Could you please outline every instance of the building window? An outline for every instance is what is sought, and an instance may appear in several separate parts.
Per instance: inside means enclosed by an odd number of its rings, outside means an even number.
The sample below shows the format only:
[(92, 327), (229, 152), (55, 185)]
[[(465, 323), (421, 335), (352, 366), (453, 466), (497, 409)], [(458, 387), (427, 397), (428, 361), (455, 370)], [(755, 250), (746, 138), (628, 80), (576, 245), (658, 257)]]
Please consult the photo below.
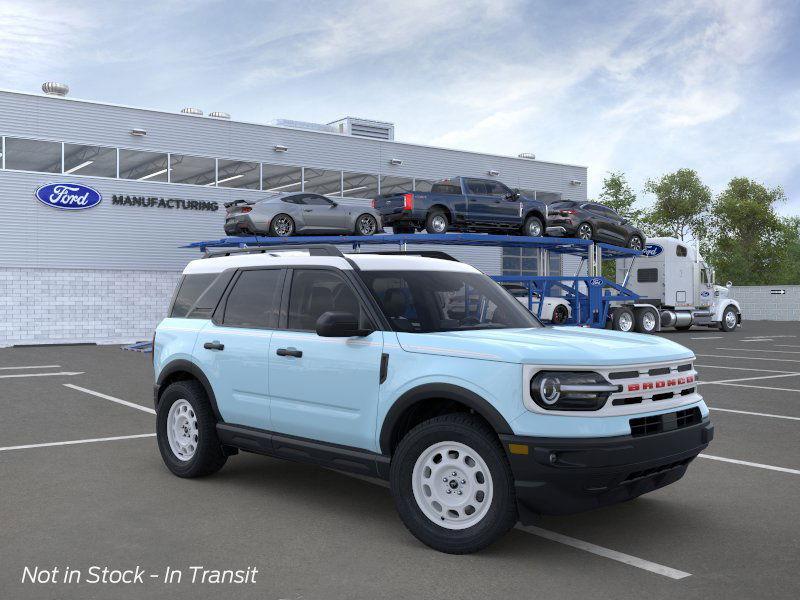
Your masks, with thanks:
[(155, 182), (168, 182), (168, 158), (167, 154), (161, 153), (121, 149), (119, 152), (119, 177), (124, 179), (139, 180), (143, 180)]
[(297, 192), (302, 191), (302, 169), (298, 167), (280, 165), (262, 164), (262, 190), (273, 192)]
[(211, 186), (215, 184), (216, 168), (216, 160), (212, 158), (200, 157), (176, 154), (170, 155), (170, 183), (176, 183)]
[(398, 194), (413, 191), (414, 183), (412, 178), (389, 176), (380, 176), (380, 194)]
[(117, 174), (117, 148), (70, 144), (66, 143), (64, 147), (64, 174), (71, 174), (115, 178)]
[(324, 195), (337, 196), (341, 196), (341, 171), (336, 171), (310, 168), (306, 167), (304, 170), (304, 191)]
[(343, 189), (342, 196), (351, 198), (375, 198), (378, 194), (378, 177), (374, 175), (345, 172), (343, 174)]
[(5, 137), (5, 169), (33, 171), (48, 173), (62, 173), (62, 143), (52, 142)]
[(258, 190), (260, 186), (260, 167), (259, 163), (228, 160), (219, 159), (218, 164), (218, 173), (217, 186), (222, 187), (250, 189)]

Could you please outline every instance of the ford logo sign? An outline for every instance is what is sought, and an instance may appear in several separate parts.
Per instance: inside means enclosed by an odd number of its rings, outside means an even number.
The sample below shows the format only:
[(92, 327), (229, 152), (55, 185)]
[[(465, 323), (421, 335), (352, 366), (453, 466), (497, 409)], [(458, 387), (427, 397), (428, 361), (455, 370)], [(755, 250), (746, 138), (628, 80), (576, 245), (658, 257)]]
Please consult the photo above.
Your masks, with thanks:
[(69, 183), (58, 183), (43, 185), (36, 189), (35, 194), (36, 198), (45, 205), (64, 210), (78, 210), (91, 208), (102, 202), (102, 195), (97, 191), (90, 187), (79, 184)]
[(653, 257), (657, 256), (663, 252), (663, 247), (657, 244), (647, 244), (642, 251), (642, 256)]
[(700, 295), (702, 296), (700, 297), (706, 297), (710, 296), (710, 292), (708, 291), (702, 291)]
[(604, 281), (600, 278), (593, 278), (589, 280), (589, 285), (592, 286), (602, 286)]

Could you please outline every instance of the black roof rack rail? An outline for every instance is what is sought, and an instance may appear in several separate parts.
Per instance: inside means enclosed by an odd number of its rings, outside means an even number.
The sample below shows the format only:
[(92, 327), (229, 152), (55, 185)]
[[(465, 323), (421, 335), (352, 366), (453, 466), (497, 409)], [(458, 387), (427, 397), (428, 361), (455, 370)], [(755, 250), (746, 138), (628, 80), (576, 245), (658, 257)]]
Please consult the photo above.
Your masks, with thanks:
[(391, 255), (400, 256), (405, 255), (416, 256), (446, 260), (457, 262), (462, 262), (446, 252), (433, 250), (405, 250), (403, 251), (366, 251), (363, 253), (382, 255)]
[(207, 248), (203, 258), (209, 258), (239, 254), (278, 254), (298, 250), (303, 250), (308, 251), (309, 256), (328, 256), (345, 258), (343, 254), (336, 246), (328, 244), (311, 244), (305, 245), (300, 244), (296, 245), (274, 246), (247, 246), (239, 248), (221, 248), (217, 251)]

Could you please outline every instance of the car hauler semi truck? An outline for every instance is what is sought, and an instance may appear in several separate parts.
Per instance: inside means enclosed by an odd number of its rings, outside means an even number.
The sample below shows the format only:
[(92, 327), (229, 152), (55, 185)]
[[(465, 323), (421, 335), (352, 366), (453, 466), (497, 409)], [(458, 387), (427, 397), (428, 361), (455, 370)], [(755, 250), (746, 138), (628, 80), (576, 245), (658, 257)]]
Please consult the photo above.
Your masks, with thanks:
[(616, 281), (640, 297), (636, 304), (621, 304), (613, 307), (610, 315), (613, 328), (625, 331), (635, 330), (644, 333), (651, 333), (661, 328), (674, 328), (678, 330), (687, 330), (694, 325), (718, 328), (723, 331), (733, 331), (741, 322), (742, 317), (739, 303), (729, 297), (730, 283), (724, 287), (715, 284), (714, 271), (702, 258), (696, 249), (675, 238), (664, 237), (660, 238), (650, 238), (641, 256), (633, 258), (621, 258), (616, 261)]

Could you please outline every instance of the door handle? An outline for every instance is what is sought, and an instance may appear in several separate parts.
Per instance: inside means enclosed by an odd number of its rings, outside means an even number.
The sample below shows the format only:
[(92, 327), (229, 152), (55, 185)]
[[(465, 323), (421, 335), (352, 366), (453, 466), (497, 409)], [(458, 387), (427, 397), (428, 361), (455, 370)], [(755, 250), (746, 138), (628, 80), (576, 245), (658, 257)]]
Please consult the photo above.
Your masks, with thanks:
[(289, 347), (291, 348), (281, 348), (277, 349), (276, 354), (279, 356), (289, 356), (299, 358), (303, 355), (302, 351)]
[(218, 341), (211, 341), (213, 342), (208, 342), (204, 343), (203, 347), (206, 349), (213, 350), (217, 350), (221, 351), (224, 350), (224, 344), (223, 344)]

